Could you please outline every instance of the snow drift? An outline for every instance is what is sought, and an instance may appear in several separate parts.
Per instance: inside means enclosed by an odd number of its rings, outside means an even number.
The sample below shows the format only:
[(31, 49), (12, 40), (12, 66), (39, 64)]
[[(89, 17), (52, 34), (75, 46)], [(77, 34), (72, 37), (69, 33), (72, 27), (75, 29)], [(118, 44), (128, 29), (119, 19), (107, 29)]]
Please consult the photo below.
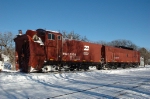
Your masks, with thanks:
[(145, 66), (147, 67), (131, 68), (126, 69), (108, 70), (94, 70), (90, 72), (85, 72), (63, 73), (33, 73), (27, 74), (16, 72), (4, 72), (0, 73), (0, 95), (1, 99), (41, 99), (56, 98), (65, 99), (63, 98), (74, 99), (85, 99), (110, 98), (139, 98), (137, 99), (142, 98), (148, 99), (150, 96), (150, 66)]

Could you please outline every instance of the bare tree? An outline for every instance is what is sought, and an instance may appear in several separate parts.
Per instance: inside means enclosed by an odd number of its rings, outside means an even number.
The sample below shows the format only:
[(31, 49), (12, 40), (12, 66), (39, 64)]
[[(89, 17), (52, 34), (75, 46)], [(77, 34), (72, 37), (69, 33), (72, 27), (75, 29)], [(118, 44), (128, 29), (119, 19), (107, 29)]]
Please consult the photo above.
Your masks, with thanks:
[(89, 39), (85, 36), (83, 37), (81, 37), (81, 41), (89, 42)]
[(136, 45), (129, 40), (123, 40), (119, 39), (121, 40), (115, 40), (108, 43), (108, 45), (115, 46), (123, 46), (132, 48), (137, 50), (138, 48)]
[(11, 63), (14, 65), (15, 51), (13, 39), (13, 34), (10, 32), (6, 32), (8, 33), (0, 33), (0, 44), (2, 47), (1, 51), (2, 49), (1, 53), (5, 54), (5, 55), (9, 56), (10, 62)]
[(89, 41), (86, 36), (82, 37), (81, 36), (80, 34), (74, 33), (74, 31), (72, 31), (69, 33), (65, 32), (67, 31), (62, 31), (62, 34), (64, 38), (71, 39), (79, 40), (84, 41)]
[(146, 48), (143, 47), (139, 49), (140, 54), (144, 59), (144, 67), (146, 63), (147, 65), (148, 63), (148, 59), (150, 58), (150, 54)]
[(149, 66), (150, 64), (150, 49), (148, 52), (149, 57), (148, 62)]
[(108, 45), (108, 42), (103, 41), (99, 41), (95, 43), (103, 45)]

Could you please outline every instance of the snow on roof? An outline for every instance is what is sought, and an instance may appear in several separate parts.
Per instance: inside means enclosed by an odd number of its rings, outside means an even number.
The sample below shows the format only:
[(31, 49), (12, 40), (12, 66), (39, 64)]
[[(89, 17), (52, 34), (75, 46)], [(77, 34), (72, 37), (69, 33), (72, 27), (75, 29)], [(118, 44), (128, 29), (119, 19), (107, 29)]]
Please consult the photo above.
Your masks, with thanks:
[[(61, 33), (57, 31), (53, 31), (53, 30), (45, 30), (45, 31), (49, 31), (49, 32)], [(36, 30), (31, 30), (31, 31), (36, 31)], [(29, 29), (30, 30), (30, 29)], [(44, 29), (43, 30), (44, 30)]]
[(60, 33), (58, 31), (46, 30), (47, 31), (51, 32)]

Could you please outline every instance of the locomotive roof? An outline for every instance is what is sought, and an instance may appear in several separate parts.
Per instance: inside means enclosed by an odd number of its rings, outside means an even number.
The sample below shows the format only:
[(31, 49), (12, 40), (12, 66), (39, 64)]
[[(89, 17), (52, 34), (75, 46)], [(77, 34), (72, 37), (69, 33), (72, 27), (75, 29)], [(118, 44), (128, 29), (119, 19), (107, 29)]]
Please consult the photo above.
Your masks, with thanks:
[(116, 47), (126, 49), (131, 50), (135, 50), (133, 48), (124, 46), (114, 46)]
[(49, 30), (45, 30), (51, 32), (59, 33), (61, 32)]
[(49, 32), (60, 33), (58, 31), (48, 30), (42, 29), (38, 29), (33, 31), (41, 32), (46, 33), (44, 32)]

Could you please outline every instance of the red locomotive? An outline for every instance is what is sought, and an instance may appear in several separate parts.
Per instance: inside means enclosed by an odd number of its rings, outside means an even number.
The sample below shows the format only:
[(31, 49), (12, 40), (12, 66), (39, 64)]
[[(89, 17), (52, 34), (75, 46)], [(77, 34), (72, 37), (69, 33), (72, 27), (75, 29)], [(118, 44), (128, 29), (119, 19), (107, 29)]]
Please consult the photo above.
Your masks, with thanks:
[(27, 30), (25, 34), (22, 34), (21, 30), (19, 35), (14, 39), (16, 47), (16, 67), (17, 71), (18, 69), (23, 72), (41, 72), (39, 71), (45, 72), (59, 70), (71, 70), (71, 71), (75, 70), (79, 70), (83, 69), (84, 70), (88, 70), (90, 65), (91, 66), (96, 66), (97, 69), (108, 68), (113, 68), (122, 67), (124, 68), (130, 66), (130, 67), (137, 66), (138, 66), (140, 57), (139, 52), (134, 50), (117, 47), (105, 46), (103, 45), (86, 42), (71, 39), (67, 39), (63, 38), (62, 34), (58, 32), (54, 31), (50, 31), (41, 29), (37, 29), (36, 31), (32, 30)]

